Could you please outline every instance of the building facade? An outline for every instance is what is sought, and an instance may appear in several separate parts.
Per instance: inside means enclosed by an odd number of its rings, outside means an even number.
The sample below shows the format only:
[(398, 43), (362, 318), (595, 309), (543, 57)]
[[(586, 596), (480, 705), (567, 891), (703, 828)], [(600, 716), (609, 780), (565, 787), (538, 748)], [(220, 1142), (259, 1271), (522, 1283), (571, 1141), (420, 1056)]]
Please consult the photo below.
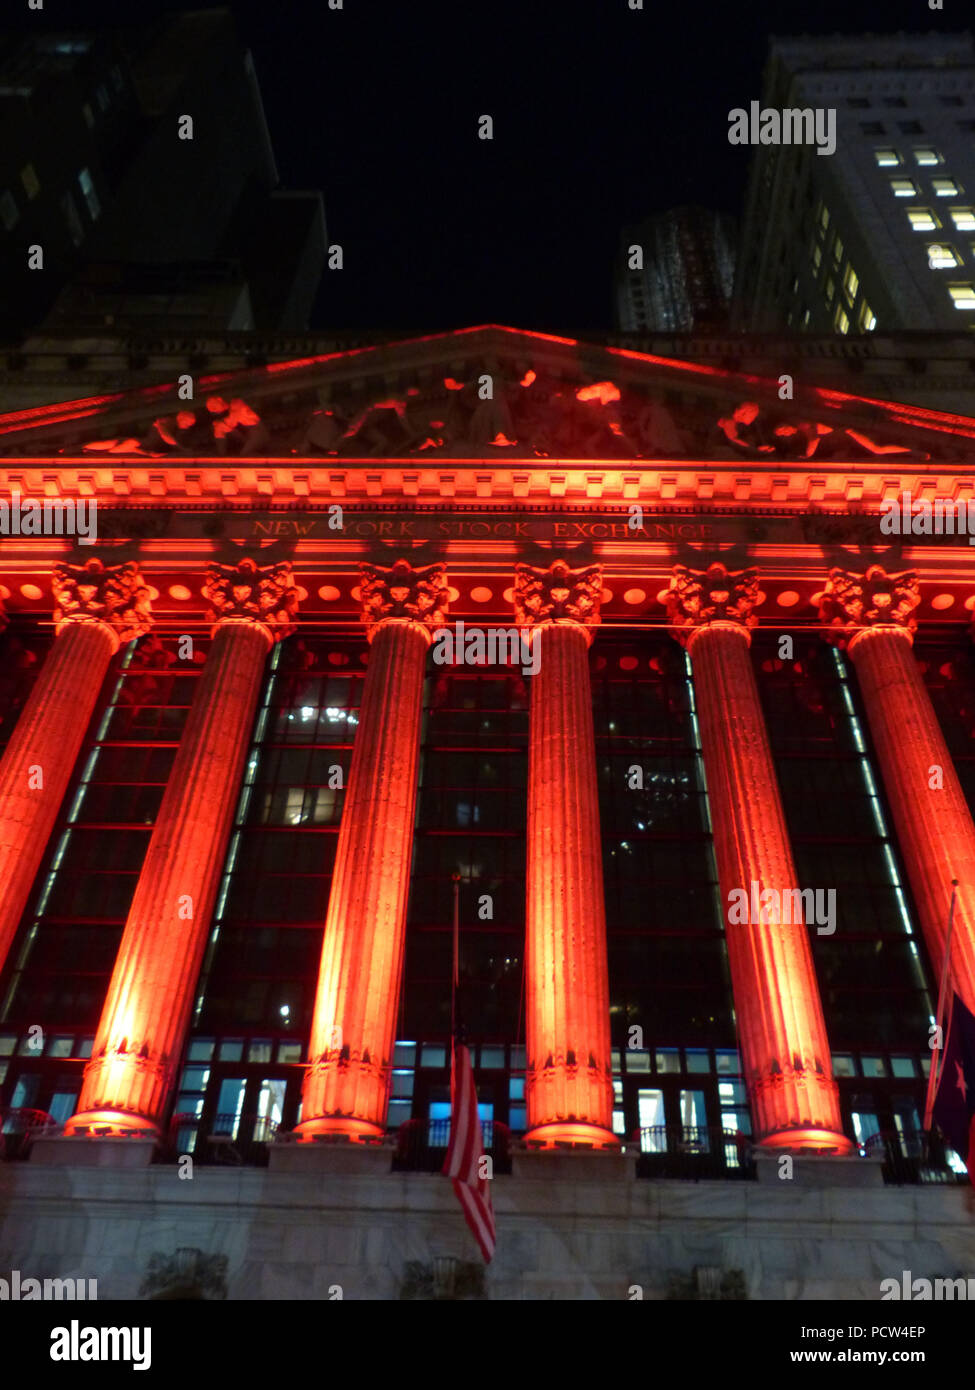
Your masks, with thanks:
[[(0, 1103), (5, 1117), (0, 1258), (34, 1275), (98, 1277), (105, 1296), (135, 1298), (161, 1281), (243, 1297), (427, 1296), (474, 1259), (448, 1185), (438, 1176), (449, 1114), (453, 893), (459, 896), (459, 1014), (471, 1046), (498, 1210), (498, 1257), (470, 1286), (495, 1297), (697, 1297), (877, 1297), (882, 1276), (964, 1274), (974, 1253), (964, 1228), (964, 1166), (922, 1135), (930, 1030), (955, 882), (953, 969), (957, 990), (975, 1008), (975, 663), (969, 631), (975, 591), (968, 525), (973, 418), (811, 386), (783, 401), (782, 379), (496, 327), (284, 360), (0, 416), (1, 579), (5, 621), (0, 719)], [(792, 1158), (801, 1198), (775, 1165)]]
[(0, 293), (4, 307), (3, 337), (14, 343), (30, 331), (88, 338), (110, 331), (123, 334), (261, 329), (295, 331), (305, 329), (324, 266), (326, 235), (321, 193), (281, 189), (254, 64), (227, 9), (179, 14), (120, 33), (83, 31), (0, 35)]
[(733, 219), (716, 211), (693, 207), (679, 207), (646, 219), (642, 224), (625, 229), (617, 285), (616, 323), (624, 333), (684, 332), (717, 333), (727, 326), (735, 263), (735, 229)]
[(751, 332), (791, 331), (847, 334), (969, 330), (975, 308), (975, 141), (975, 54), (970, 33), (787, 39), (772, 41), (761, 99), (761, 109), (833, 112), (835, 148), (820, 151), (813, 142), (759, 144), (753, 152), (732, 310), (732, 326)]

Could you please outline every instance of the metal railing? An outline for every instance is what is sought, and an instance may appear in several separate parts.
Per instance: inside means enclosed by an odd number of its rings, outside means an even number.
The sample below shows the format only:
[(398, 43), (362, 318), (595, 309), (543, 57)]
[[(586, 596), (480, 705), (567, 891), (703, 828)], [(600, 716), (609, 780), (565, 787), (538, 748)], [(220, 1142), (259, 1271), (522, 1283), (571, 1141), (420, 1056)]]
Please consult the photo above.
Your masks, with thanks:
[(888, 1185), (912, 1185), (968, 1183), (966, 1173), (957, 1173), (948, 1162), (948, 1149), (944, 1142), (935, 1136), (919, 1132), (908, 1134), (895, 1131), (879, 1131), (857, 1147), (861, 1156), (881, 1160), (884, 1183)]
[(737, 1131), (714, 1127), (686, 1126), (653, 1126), (640, 1128), (633, 1137), (639, 1148), (637, 1177), (695, 1180), (714, 1178), (748, 1180), (756, 1177), (751, 1138)]
[[(425, 1120), (413, 1119), (402, 1124), (397, 1132), (392, 1164), (393, 1171), (407, 1171), (439, 1173), (443, 1166), (449, 1142), (450, 1119)], [(491, 1157), (495, 1174), (509, 1174), (511, 1170), (511, 1133), (509, 1127), (491, 1119), (481, 1122), (485, 1153)]]
[(268, 1148), (277, 1138), (279, 1125), (267, 1117), (231, 1115), (216, 1115), (206, 1122), (202, 1117), (189, 1113), (177, 1113), (172, 1117), (167, 1134), (156, 1155), (157, 1162), (175, 1162), (184, 1154), (190, 1153), (196, 1163), (262, 1166), (268, 1162)]
[(0, 1159), (7, 1160), (27, 1159), (34, 1139), (61, 1134), (63, 1127), (46, 1112), (27, 1108), (10, 1108), (0, 1113)]

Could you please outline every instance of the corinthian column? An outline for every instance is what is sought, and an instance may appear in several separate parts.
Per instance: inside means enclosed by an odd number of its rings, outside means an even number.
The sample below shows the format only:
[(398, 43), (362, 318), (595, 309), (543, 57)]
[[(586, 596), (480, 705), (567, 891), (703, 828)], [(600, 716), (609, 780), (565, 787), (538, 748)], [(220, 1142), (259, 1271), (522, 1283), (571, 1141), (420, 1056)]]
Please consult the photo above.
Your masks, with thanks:
[(515, 585), (515, 618), (540, 646), (531, 687), (528, 802), (526, 962), (526, 1003), (528, 1140), (550, 1147), (564, 1142), (618, 1148), (612, 1129), (613, 1102), (605, 912), (588, 653), (599, 618), (602, 572), (599, 566), (573, 572), (563, 560), (545, 570), (518, 564)]
[(938, 979), (943, 964), (953, 879), (958, 879), (950, 958), (956, 987), (969, 1010), (975, 1010), (975, 827), (931, 701), (913, 654), (914, 611), (921, 600), (916, 572), (887, 573), (880, 565), (871, 565), (863, 575), (833, 568), (822, 597), (821, 616), (832, 628), (833, 641), (847, 649), (855, 667), (879, 764), (924, 936)]
[(111, 660), (119, 646), (147, 632), (151, 623), (148, 593), (135, 563), (107, 566), (94, 556), (83, 565), (56, 564), (52, 577), (56, 637), (11, 736), (0, 765), (0, 968), (10, 950), (54, 826)]
[(359, 1142), (384, 1132), (403, 965), (406, 917), (416, 802), (422, 696), (426, 656), (432, 629), (445, 623), (448, 591), (442, 564), (416, 570), (404, 559), (390, 569), (361, 565), (362, 618), (371, 647), (341, 823), (327, 916), (302, 1101), (302, 1121), (295, 1132), (302, 1143), (335, 1133)]
[(756, 569), (731, 572), (718, 562), (701, 572), (675, 565), (667, 605), (677, 636), (690, 652), (722, 901), (731, 904), (733, 894), (743, 895), (751, 907), (748, 924), (727, 917), (726, 940), (743, 1062), (757, 1138), (762, 1147), (851, 1151), (852, 1145), (842, 1132), (837, 1088), (831, 1072), (831, 1056), (806, 926), (791, 905), (801, 901), (776, 777), (749, 653), (750, 633), (759, 596)]
[(158, 1135), (182, 1051), (219, 883), (269, 648), (292, 631), (297, 601), (289, 563), (263, 567), (246, 558), (235, 565), (211, 565), (203, 591), (215, 623), (212, 644), (197, 687), (151, 837), (121, 941), (76, 1112), (65, 1132), (77, 1134), (94, 1127), (106, 1134)]

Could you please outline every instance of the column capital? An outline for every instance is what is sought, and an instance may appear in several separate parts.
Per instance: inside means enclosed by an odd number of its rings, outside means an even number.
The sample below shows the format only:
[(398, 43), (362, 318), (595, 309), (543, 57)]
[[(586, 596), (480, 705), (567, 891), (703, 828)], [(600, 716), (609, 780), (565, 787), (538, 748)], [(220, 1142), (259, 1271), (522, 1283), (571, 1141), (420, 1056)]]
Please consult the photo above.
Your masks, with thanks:
[(106, 566), (98, 557), (93, 557), (83, 564), (75, 565), (59, 562), (53, 567), (52, 588), (55, 600), (54, 621), (58, 632), (69, 623), (102, 624), (111, 631), (116, 648), (148, 632), (152, 624), (149, 590), (143, 580), (136, 562)]
[(759, 590), (757, 568), (753, 567), (731, 572), (723, 563), (715, 561), (705, 570), (695, 570), (683, 565), (674, 565), (666, 601), (669, 619), (679, 639), (688, 646), (696, 631), (706, 627), (717, 626), (736, 629), (748, 638), (749, 630), (758, 623), (754, 610), (764, 597)]
[(249, 556), (231, 564), (212, 564), (208, 566), (202, 592), (210, 607), (209, 619), (217, 626), (229, 623), (251, 624), (264, 632), (271, 645), (291, 635), (295, 629), (294, 619), (299, 603), (290, 561), (262, 566)]
[(890, 573), (878, 564), (873, 564), (863, 574), (833, 566), (822, 596), (820, 606), (820, 619), (830, 627), (827, 639), (842, 647), (852, 648), (854, 643), (867, 632), (883, 628), (911, 641), (917, 625), (913, 612), (921, 604), (917, 571)]
[(559, 559), (546, 568), (520, 563), (515, 568), (514, 603), (517, 625), (535, 630), (546, 624), (575, 625), (582, 629), (591, 644), (594, 633), (588, 631), (601, 623), (600, 609), (603, 581), (603, 570), (600, 564), (573, 570), (566, 561)]
[(446, 624), (449, 596), (445, 567), (440, 563), (417, 569), (406, 558), (400, 558), (390, 568), (360, 563), (360, 586), (361, 617), (369, 642), (384, 623), (396, 621), (419, 625), (430, 642), (433, 630)]

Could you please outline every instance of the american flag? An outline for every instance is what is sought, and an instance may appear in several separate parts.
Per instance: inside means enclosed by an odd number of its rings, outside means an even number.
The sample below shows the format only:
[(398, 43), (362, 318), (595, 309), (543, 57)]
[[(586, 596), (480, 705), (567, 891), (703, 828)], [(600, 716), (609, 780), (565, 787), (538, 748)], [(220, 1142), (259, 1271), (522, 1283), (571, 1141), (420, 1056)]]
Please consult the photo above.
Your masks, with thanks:
[(495, 1251), (496, 1232), (489, 1180), (479, 1174), (480, 1160), (485, 1153), (469, 1049), (464, 1045), (454, 1044), (452, 1057), (450, 1138), (443, 1173), (452, 1179), (454, 1190), (463, 1210), (466, 1221), (477, 1242), (486, 1263), (490, 1262)]

